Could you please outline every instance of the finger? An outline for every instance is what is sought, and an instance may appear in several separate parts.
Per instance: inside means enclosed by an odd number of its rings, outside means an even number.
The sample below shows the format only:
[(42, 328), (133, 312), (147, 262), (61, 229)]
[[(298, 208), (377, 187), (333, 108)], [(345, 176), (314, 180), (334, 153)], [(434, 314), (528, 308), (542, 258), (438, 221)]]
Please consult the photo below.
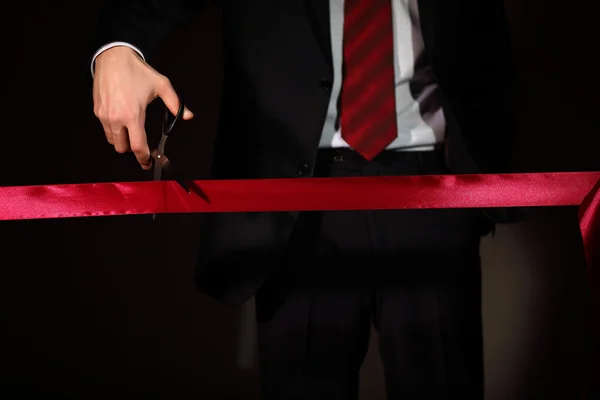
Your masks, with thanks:
[(144, 170), (149, 170), (152, 164), (147, 138), (144, 126), (145, 114), (143, 113), (138, 119), (138, 120), (128, 126), (130, 147), (135, 155), (138, 162)]
[[(173, 115), (177, 115), (179, 108), (179, 98), (176, 92), (168, 79), (165, 76), (162, 81), (158, 84), (157, 94), (163, 101), (165, 105)], [(183, 119), (186, 120), (192, 119), (194, 116), (193, 112), (186, 107), (184, 107)]]
[(189, 120), (193, 118), (194, 116), (193, 112), (187, 108), (187, 106), (184, 107), (183, 119), (185, 120)]
[(127, 129), (125, 126), (116, 126), (111, 126), (113, 137), (113, 143), (115, 150), (119, 153), (127, 153), (130, 149), (129, 137)]
[(112, 145), (114, 145), (114, 141), (113, 134), (112, 130), (109, 124), (101, 120), (100, 120), (108, 143)]

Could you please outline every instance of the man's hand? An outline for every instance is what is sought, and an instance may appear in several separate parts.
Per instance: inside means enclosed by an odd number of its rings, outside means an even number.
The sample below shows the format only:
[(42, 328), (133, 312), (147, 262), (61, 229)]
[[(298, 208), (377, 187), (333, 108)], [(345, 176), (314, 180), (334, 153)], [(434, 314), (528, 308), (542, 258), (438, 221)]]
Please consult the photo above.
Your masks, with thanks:
[[(149, 169), (151, 165), (150, 153), (145, 130), (145, 119), (147, 105), (159, 96), (174, 116), (178, 112), (179, 102), (178, 97), (168, 78), (160, 74), (141, 59), (136, 52), (129, 48), (120, 46), (105, 51), (96, 58), (93, 90), (94, 112), (102, 124), (106, 135), (107, 141), (114, 146), (116, 151), (120, 153), (132, 151), (143, 169)], [(188, 120), (193, 118), (193, 113), (185, 108), (183, 119)]]

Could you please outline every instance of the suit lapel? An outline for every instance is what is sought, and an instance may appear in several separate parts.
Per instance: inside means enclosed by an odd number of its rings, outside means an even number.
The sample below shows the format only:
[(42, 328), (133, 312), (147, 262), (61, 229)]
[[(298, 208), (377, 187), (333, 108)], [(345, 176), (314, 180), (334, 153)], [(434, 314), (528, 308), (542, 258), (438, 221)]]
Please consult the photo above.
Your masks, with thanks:
[(302, 0), (304, 1), (309, 21), (312, 27), (312, 29), (323, 54), (330, 65), (332, 64), (331, 34), (330, 21), (330, 15), (329, 0)]

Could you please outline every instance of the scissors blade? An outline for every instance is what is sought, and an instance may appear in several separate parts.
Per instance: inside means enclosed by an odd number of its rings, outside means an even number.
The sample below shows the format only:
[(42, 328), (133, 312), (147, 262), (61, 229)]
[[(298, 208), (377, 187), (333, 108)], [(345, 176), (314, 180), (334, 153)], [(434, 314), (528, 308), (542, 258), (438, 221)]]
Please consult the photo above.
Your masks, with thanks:
[[(163, 163), (160, 158), (164, 156), (164, 152), (168, 136), (163, 132), (157, 149), (151, 152), (151, 156), (154, 160), (153, 175), (153, 181), (159, 181), (162, 179)], [(156, 214), (152, 214), (153, 221), (156, 219)]]
[(170, 161), (167, 159), (163, 166), (163, 170), (169, 175), (189, 194), (193, 193), (201, 198), (208, 203), (211, 203), (207, 195), (195, 182), (191, 180), (187, 180), (180, 171), (173, 167)]
[[(185, 180), (181, 174), (175, 169), (172, 166), (169, 160), (167, 158), (165, 162), (163, 165), (163, 170), (167, 172), (189, 195), (191, 193), (189, 188)], [(165, 158), (167, 157), (162, 156)]]
[(160, 165), (155, 159), (154, 163), (153, 176), (153, 180), (156, 181), (160, 181), (162, 177), (162, 165)]
[(164, 155), (165, 147), (168, 135), (162, 134), (158, 147), (151, 154), (151, 155), (155, 162), (154, 163), (153, 180), (158, 181), (162, 179), (163, 164), (160, 159), (161, 157), (165, 157)]
[(210, 203), (210, 200), (207, 194), (193, 181), (188, 181), (186, 182), (189, 187), (189, 191), (187, 192), (192, 192), (202, 199), (208, 203)]
[(167, 157), (157, 149), (154, 149), (151, 154), (156, 164), (161, 164), (161, 171), (165, 171), (169, 175), (189, 194), (193, 193), (197, 195), (207, 202), (210, 203), (208, 196), (206, 194), (195, 182), (188, 180), (175, 168)]

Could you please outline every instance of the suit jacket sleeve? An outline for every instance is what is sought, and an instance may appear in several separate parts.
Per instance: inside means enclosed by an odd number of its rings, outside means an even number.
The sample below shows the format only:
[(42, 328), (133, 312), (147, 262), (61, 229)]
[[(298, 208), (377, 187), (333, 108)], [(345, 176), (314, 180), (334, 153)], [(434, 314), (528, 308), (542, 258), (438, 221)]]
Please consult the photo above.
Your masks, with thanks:
[(93, 37), (93, 47), (92, 54), (101, 47), (112, 42), (125, 42), (131, 44), (141, 51), (146, 59), (150, 57), (159, 42), (163, 39), (176, 27), (187, 23), (195, 13), (213, 2), (209, 0), (107, 0), (101, 10), (96, 30)]

